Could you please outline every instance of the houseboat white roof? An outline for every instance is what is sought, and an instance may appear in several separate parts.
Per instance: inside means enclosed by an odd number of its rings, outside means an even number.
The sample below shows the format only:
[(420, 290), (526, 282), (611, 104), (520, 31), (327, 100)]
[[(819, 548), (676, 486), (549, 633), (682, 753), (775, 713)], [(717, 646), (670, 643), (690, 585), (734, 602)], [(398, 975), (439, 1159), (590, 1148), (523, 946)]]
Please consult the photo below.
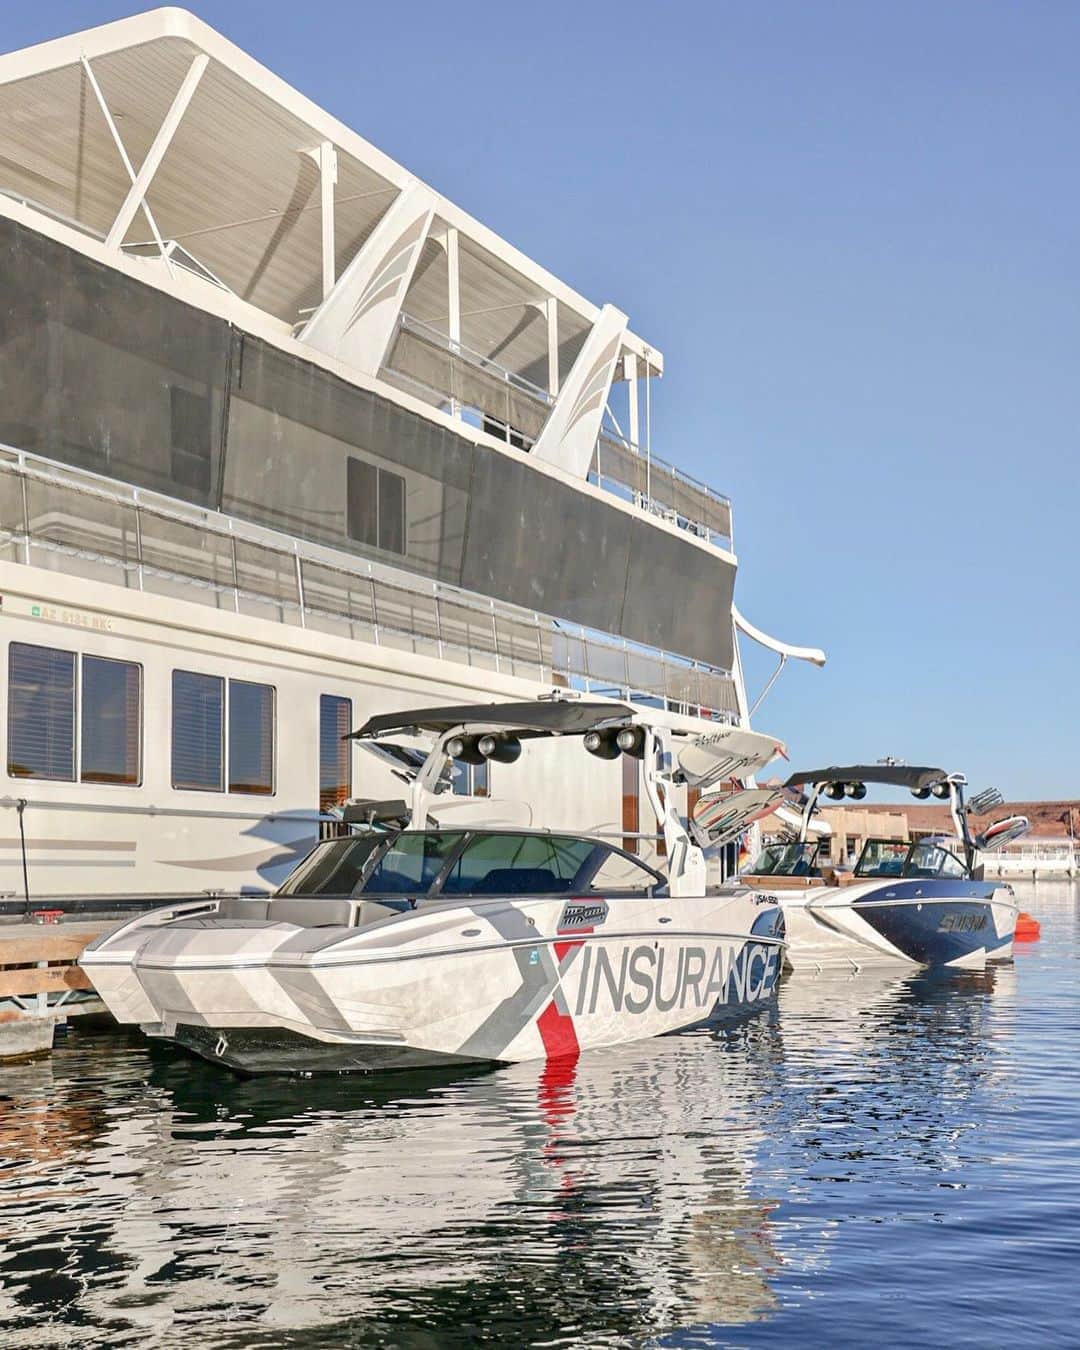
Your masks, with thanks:
[[(190, 13), (170, 6), (0, 56), (0, 189), (129, 253), (170, 245), (178, 264), (205, 270), (231, 292), (289, 325), (299, 325), (319, 306), (392, 205), (411, 190), (430, 215), (409, 285), (408, 314), (554, 395), (602, 310), (548, 272)], [(620, 333), (620, 355), (634, 356), (653, 377), (662, 373), (662, 354), (624, 327)]]

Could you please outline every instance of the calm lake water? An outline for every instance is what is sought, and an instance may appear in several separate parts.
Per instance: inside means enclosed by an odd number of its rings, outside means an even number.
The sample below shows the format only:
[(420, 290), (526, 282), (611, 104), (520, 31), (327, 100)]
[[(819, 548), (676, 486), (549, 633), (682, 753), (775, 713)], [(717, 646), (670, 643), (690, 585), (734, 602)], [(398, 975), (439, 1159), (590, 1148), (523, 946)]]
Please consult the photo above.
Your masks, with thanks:
[(245, 1081), (131, 1035), (74, 1027), (50, 1060), (0, 1070), (0, 1345), (275, 1347), (518, 1345), (790, 1346), (794, 1345), (1076, 1346), (1080, 1330), (1080, 893), (1071, 885), (1042, 883), (1020, 898), (1042, 921), (1042, 941), (1019, 947), (1014, 964), (948, 978), (886, 975), (787, 981), (775, 1008), (719, 1035), (687, 1035), (584, 1056), (573, 1068), (526, 1065), (453, 1077)]

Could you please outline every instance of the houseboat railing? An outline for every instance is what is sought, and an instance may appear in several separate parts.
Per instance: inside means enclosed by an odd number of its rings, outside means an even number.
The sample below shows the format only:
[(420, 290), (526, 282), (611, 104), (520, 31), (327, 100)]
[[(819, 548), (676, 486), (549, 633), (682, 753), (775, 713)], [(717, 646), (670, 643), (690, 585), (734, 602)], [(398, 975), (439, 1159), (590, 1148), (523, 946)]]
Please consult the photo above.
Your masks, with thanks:
[(0, 558), (208, 605), (215, 608), (451, 660), (532, 680), (725, 721), (738, 718), (732, 673), (383, 565), (92, 474), (10, 447), (0, 447)]
[[(547, 391), (472, 350), (434, 327), (403, 313), (382, 376), (415, 396), (454, 413), (525, 451), (535, 442), (549, 414), (553, 400)], [(731, 550), (733, 543), (731, 502), (727, 497), (663, 459), (606, 430), (601, 433), (594, 451), (588, 480), (604, 490), (719, 547)]]

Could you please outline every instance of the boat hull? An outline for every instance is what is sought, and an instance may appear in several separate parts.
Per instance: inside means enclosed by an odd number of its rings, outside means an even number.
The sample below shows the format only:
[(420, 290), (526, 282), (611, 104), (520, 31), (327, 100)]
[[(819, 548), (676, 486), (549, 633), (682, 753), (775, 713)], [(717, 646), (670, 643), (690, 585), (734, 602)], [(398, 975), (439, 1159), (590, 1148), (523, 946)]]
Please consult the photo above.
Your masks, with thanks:
[(1011, 957), (1018, 908), (1009, 887), (968, 880), (911, 879), (786, 891), (777, 894), (784, 911), (787, 937), (786, 962), (793, 970), (824, 970), (900, 963), (914, 966), (968, 968)]
[(229, 1067), (251, 1072), (362, 1071), (570, 1056), (587, 1049), (676, 1032), (764, 1002), (772, 997), (783, 960), (783, 917), (775, 903), (750, 893), (739, 896), (680, 899), (499, 900), (420, 908), (361, 929), (304, 927), (271, 920), (218, 920), (205, 913), (132, 923), (88, 948), (81, 962), (113, 1015)]

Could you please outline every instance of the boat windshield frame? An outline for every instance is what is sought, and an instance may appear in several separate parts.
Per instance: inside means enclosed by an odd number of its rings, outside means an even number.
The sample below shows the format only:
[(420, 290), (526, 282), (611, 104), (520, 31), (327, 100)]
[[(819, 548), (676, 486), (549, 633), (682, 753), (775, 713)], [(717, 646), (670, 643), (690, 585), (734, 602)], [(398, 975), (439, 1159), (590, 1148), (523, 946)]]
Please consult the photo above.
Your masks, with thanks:
[[(913, 880), (917, 879), (962, 880), (971, 879), (971, 869), (939, 838), (928, 838), (913, 840), (902, 840), (872, 837), (865, 840), (853, 871), (855, 877), (865, 880)], [(864, 865), (868, 852), (882, 846), (904, 851), (898, 871), (864, 871)], [(924, 866), (913, 866), (918, 851), (930, 848), (944, 856), (937, 868), (932, 870)], [(953, 861), (956, 870), (946, 871), (948, 860)]]
[[(377, 900), (381, 898), (408, 899), (414, 904), (426, 901), (537, 896), (565, 896), (569, 898), (589, 894), (594, 877), (611, 857), (624, 859), (628, 865), (652, 881), (645, 887), (610, 887), (592, 894), (649, 898), (659, 898), (668, 894), (668, 879), (642, 859), (608, 841), (585, 834), (558, 831), (453, 827), (440, 829), (402, 830), (388, 833), (371, 846), (370, 836), (358, 835), (319, 841), (275, 892), (275, 896), (291, 898)], [(509, 884), (505, 889), (485, 889), (479, 884), (472, 888), (445, 890), (456, 865), (471, 847), (481, 841), (498, 837), (558, 841), (589, 846), (572, 877), (559, 878), (559, 885), (548, 889), (518, 890)], [(368, 889), (382, 861), (404, 837), (450, 837), (449, 847), (436, 855), (438, 866), (414, 886), (405, 885), (394, 889)], [(361, 871), (351, 890), (336, 892), (297, 889), (319, 854), (334, 846), (340, 847), (353, 839), (370, 844)], [(538, 872), (535, 868), (521, 868), (522, 872)], [(497, 870), (512, 871), (512, 867)]]
[[(746, 872), (750, 875), (817, 878), (821, 876), (821, 864), (820, 851), (822, 847), (822, 840), (802, 841), (777, 842), (763, 845), (759, 853)], [(803, 857), (808, 856), (809, 866), (805, 872), (771, 869), (763, 872), (758, 865), (767, 854), (787, 852)]]

